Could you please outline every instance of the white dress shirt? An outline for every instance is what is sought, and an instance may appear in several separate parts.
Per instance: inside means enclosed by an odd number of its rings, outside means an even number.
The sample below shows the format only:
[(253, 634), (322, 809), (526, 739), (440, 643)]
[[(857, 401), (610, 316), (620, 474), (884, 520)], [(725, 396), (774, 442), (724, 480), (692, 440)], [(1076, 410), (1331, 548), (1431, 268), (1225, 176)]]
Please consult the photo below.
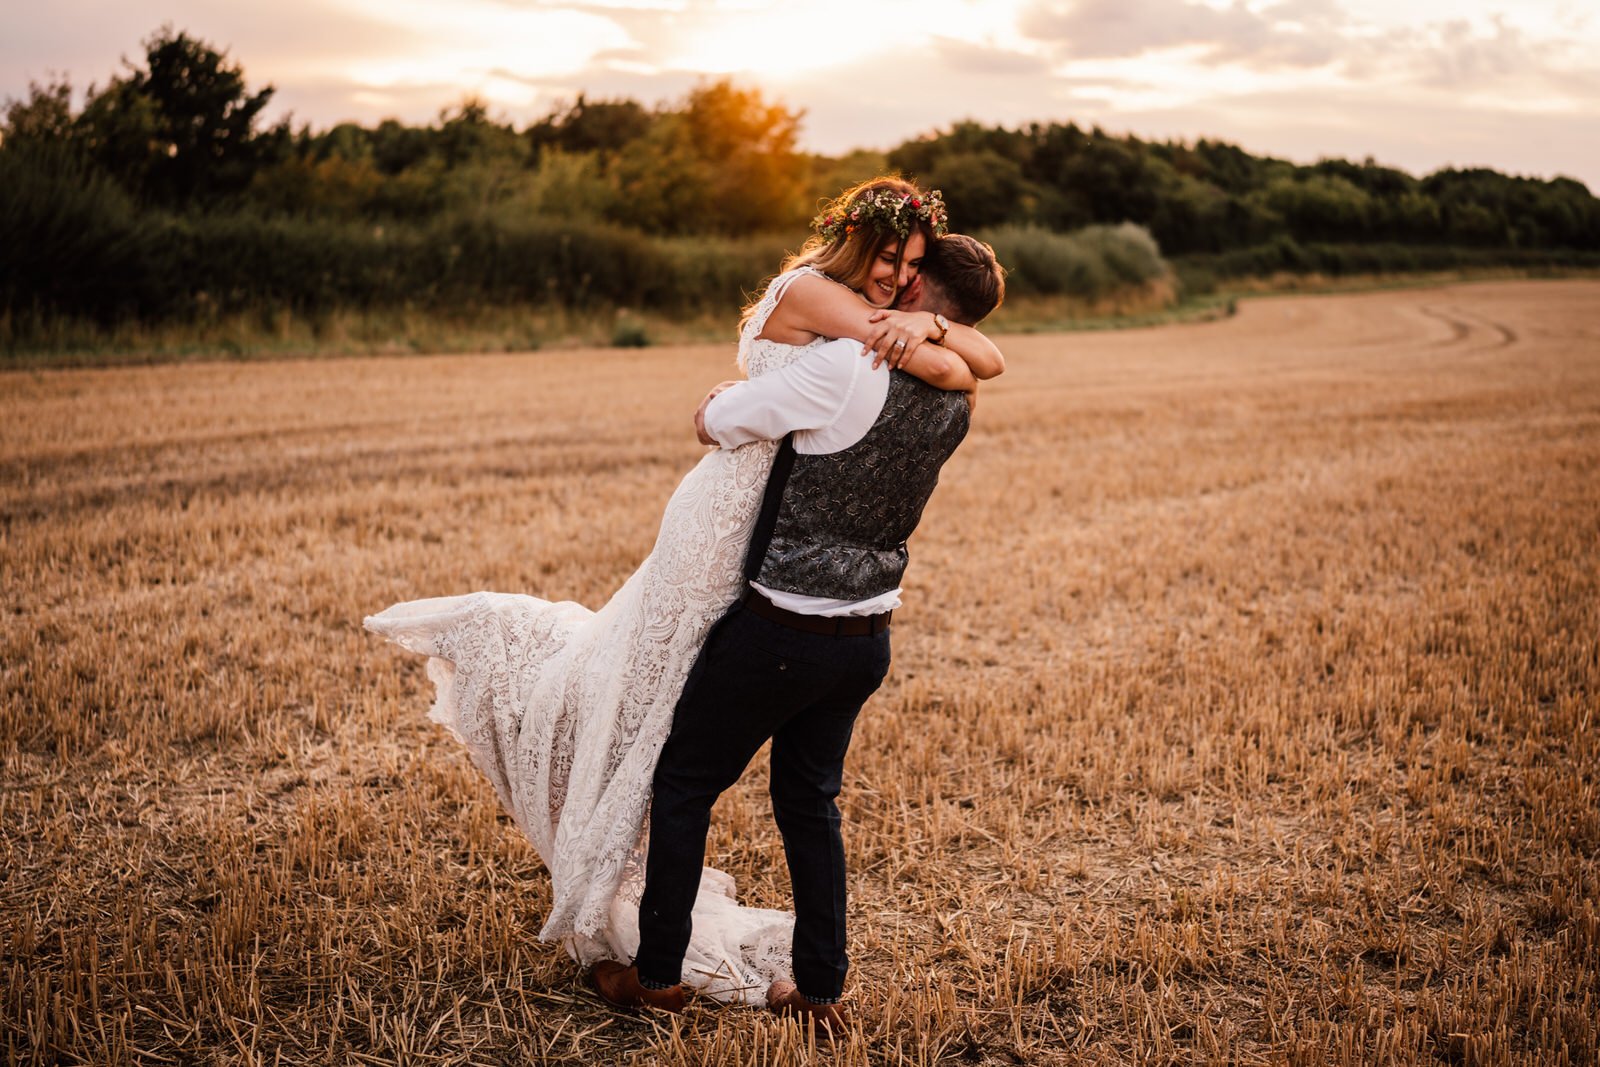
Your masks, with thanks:
[[(815, 455), (829, 454), (847, 449), (861, 440), (878, 419), (887, 397), (890, 371), (886, 364), (873, 370), (871, 357), (861, 355), (862, 343), (842, 338), (819, 346), (789, 365), (727, 388), (708, 404), (703, 420), (707, 433), (725, 449), (760, 440), (779, 440), (792, 431), (795, 453)], [(846, 601), (773, 590), (754, 582), (750, 584), (780, 608), (803, 614), (826, 616), (879, 614), (900, 607), (900, 587), (865, 600)]]

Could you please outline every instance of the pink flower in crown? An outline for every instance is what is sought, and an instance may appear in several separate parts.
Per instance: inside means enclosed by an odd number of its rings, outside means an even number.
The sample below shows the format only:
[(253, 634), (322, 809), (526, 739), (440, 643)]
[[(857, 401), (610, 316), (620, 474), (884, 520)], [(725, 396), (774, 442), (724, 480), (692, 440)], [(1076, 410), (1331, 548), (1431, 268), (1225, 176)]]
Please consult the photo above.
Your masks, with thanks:
[(916, 198), (911, 198), (911, 206), (915, 209), (921, 210), (922, 204), (920, 200)]

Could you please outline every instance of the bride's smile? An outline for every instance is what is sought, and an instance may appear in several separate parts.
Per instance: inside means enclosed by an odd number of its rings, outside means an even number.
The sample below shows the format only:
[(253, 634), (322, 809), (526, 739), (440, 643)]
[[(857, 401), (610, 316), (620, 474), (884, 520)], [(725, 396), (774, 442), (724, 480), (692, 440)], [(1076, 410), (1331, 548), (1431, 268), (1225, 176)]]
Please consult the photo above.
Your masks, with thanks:
[(863, 294), (869, 303), (877, 307), (891, 306), (898, 292), (910, 284), (918, 274), (926, 249), (926, 239), (920, 231), (914, 229), (905, 242), (905, 256), (900, 260), (900, 242), (892, 242), (884, 246), (873, 263), (867, 284), (863, 288)]

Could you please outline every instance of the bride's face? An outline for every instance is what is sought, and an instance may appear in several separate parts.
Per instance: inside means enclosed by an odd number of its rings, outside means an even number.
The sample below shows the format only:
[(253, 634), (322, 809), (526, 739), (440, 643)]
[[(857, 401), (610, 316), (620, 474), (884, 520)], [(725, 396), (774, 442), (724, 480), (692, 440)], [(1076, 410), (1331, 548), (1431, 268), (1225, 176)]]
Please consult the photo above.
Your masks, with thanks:
[(876, 307), (889, 307), (894, 300), (897, 292), (916, 278), (926, 251), (926, 240), (921, 230), (914, 228), (905, 242), (905, 253), (900, 263), (897, 277), (896, 260), (900, 251), (900, 242), (892, 240), (882, 248), (872, 265), (867, 283), (863, 288), (863, 294), (868, 302)]

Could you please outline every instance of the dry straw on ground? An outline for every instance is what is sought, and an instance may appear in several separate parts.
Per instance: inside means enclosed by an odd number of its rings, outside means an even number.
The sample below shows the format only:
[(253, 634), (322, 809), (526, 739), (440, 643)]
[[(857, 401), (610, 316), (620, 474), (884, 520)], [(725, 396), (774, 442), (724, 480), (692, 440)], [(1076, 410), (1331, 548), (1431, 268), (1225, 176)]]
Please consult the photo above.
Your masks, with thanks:
[[(1600, 283), (1507, 283), (1248, 303), (1231, 321), (1107, 335), (1017, 338), (917, 536), (891, 681), (862, 716), (844, 796), (852, 871), (855, 1032), (825, 1063), (1595, 1063), (1600, 1051), (1600, 648)], [(488, 587), (600, 603), (647, 551), (662, 501), (696, 456), (687, 413), (732, 356), (720, 348), (138, 368), (0, 375), (0, 547), (4, 551), (0, 734), (0, 1056), (11, 1063), (485, 1063), (792, 1064), (813, 1058), (805, 1034), (760, 1012), (699, 1006), (683, 1019), (630, 1019), (600, 1006), (561, 949), (534, 940), (549, 893), (543, 873), (463, 754), (422, 715), (428, 699), (421, 664), (361, 632), (358, 618), (395, 600)], [(787, 884), (758, 771), (719, 806), (710, 852), (756, 904), (783, 905)]]

